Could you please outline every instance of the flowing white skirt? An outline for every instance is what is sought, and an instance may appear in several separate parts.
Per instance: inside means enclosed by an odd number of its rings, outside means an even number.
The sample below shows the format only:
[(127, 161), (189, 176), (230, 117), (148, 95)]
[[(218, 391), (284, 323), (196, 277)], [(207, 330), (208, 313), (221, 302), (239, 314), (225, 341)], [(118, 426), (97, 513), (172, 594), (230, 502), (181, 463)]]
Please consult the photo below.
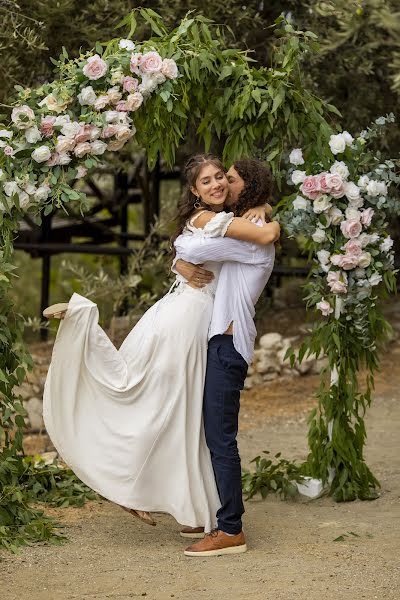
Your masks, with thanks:
[(147, 311), (117, 350), (98, 323), (98, 308), (93, 302), (77, 294), (72, 295), (65, 319), (60, 323), (44, 391), (44, 422), (52, 441), (64, 460), (82, 481), (107, 499), (126, 507), (148, 511), (170, 513), (179, 523), (190, 526), (205, 526), (206, 532), (216, 526), (216, 513), (220, 505), (209, 452), (206, 444), (202, 416), (202, 407), (207, 351), (207, 334), (212, 312), (213, 297), (184, 285), (163, 298)]

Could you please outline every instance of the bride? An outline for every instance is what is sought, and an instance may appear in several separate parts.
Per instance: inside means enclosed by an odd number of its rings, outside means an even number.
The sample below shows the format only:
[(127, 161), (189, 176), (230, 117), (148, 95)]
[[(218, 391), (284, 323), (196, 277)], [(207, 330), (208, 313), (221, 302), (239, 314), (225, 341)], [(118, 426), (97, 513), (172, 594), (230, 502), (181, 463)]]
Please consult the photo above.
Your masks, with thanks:
[[(214, 273), (214, 280), (201, 289), (192, 287), (189, 283), (177, 281), (172, 290), (146, 312), (117, 350), (98, 323), (98, 308), (92, 301), (74, 293), (67, 305), (55, 305), (44, 311), (45, 316), (58, 316), (62, 318), (54, 346), (52, 359), (45, 385), (43, 407), (45, 426), (54, 445), (64, 460), (81, 480), (104, 497), (118, 504), (149, 523), (155, 524), (149, 512), (163, 512), (171, 514), (179, 523), (192, 527), (205, 526), (206, 533), (216, 526), (216, 513), (220, 505), (209, 452), (206, 444), (202, 419), (202, 408), (207, 352), (207, 337), (220, 265), (215, 262), (208, 262), (203, 266)], [(279, 224), (269, 223), (261, 227), (222, 210), (229, 188), (222, 162), (209, 155), (199, 155), (189, 160), (185, 170), (187, 186), (180, 210), (180, 233), (185, 229), (207, 237), (229, 237), (265, 245), (274, 242), (279, 236)], [(212, 217), (203, 228), (196, 227), (196, 217), (206, 210), (212, 211)]]

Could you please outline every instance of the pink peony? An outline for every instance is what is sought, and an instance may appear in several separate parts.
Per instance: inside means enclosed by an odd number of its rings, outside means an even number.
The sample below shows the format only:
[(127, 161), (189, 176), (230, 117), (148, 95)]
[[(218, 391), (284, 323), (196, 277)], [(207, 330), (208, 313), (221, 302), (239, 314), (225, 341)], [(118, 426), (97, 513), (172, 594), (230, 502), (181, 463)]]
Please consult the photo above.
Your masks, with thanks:
[(108, 69), (106, 62), (102, 60), (98, 54), (96, 54), (89, 58), (83, 69), (83, 73), (88, 79), (92, 80), (96, 80), (104, 76)]
[(308, 175), (310, 176), (306, 176), (300, 188), (301, 191), (304, 195), (313, 200), (319, 198), (323, 195), (320, 189), (319, 184), (319, 176)]
[(144, 73), (156, 73), (161, 71), (163, 64), (162, 58), (157, 51), (151, 51), (144, 54), (141, 59), (140, 64), (140, 70)]
[(139, 83), (138, 79), (129, 76), (125, 76), (123, 80), (123, 88), (126, 92), (130, 93), (136, 91)]
[(343, 234), (346, 238), (357, 238), (360, 234), (362, 230), (362, 224), (358, 220), (354, 219), (349, 219), (351, 220), (346, 220), (341, 223), (340, 227)]
[(42, 119), (40, 127), (40, 130), (43, 136), (47, 137), (51, 137), (53, 135), (54, 125), (56, 118), (57, 117), (51, 116), (47, 116)]
[(366, 227), (370, 226), (374, 213), (373, 209), (369, 207), (361, 212), (361, 223)]

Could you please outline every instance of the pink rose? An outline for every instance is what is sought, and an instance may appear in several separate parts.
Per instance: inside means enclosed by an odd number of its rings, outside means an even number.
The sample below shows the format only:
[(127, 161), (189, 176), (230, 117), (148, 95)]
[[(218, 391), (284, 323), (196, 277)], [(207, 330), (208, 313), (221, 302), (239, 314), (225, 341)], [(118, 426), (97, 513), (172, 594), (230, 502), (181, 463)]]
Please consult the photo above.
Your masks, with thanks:
[(108, 125), (108, 126), (104, 128), (101, 134), (101, 137), (104, 139), (110, 138), (116, 134), (118, 130), (118, 126), (116, 125)]
[(323, 316), (329, 316), (333, 311), (333, 309), (328, 301), (327, 301), (323, 299), (321, 301), (316, 304), (316, 308), (320, 310), (321, 311)]
[(319, 183), (319, 187), (321, 191), (325, 194), (329, 194), (331, 188), (330, 187), (327, 182), (327, 178), (326, 177), (328, 174), (324, 172), (318, 175)]
[(78, 166), (77, 168), (77, 172), (75, 178), (75, 179), (79, 179), (86, 176), (86, 175), (88, 171), (86, 167), (82, 166)]
[(116, 105), (116, 110), (122, 112), (126, 112), (128, 111), (127, 102), (125, 101), (119, 101)]
[(54, 152), (46, 162), (46, 166), (50, 166), (51, 167), (55, 166), (59, 164), (59, 154), (58, 152)]
[(358, 266), (358, 257), (350, 254), (343, 255), (335, 255), (330, 258), (332, 264), (341, 268), (345, 270), (349, 270), (353, 269)]
[(119, 141), (115, 141), (109, 142), (107, 146), (107, 150), (112, 151), (118, 151), (125, 145), (126, 141), (127, 140), (123, 140)]
[(359, 236), (362, 230), (362, 224), (358, 220), (354, 219), (349, 219), (351, 220), (346, 220), (341, 223), (340, 227), (343, 234), (346, 238), (355, 238)]
[(83, 69), (83, 73), (88, 79), (92, 80), (96, 80), (104, 76), (108, 69), (106, 62), (102, 60), (98, 54), (96, 54), (89, 58)]
[(347, 291), (347, 275), (338, 271), (330, 271), (327, 276), (327, 281), (328, 285), (333, 293), (337, 294), (346, 293)]
[(301, 192), (310, 199), (314, 200), (321, 197), (323, 195), (320, 189), (319, 184), (319, 180), (318, 176), (308, 175), (304, 180), (300, 188)]
[(343, 197), (345, 194), (344, 184), (343, 180), (339, 174), (335, 173), (326, 173), (326, 184), (330, 189), (330, 195), (337, 199)]
[(74, 150), (74, 153), (76, 157), (81, 158), (87, 154), (90, 154), (91, 150), (91, 144), (87, 142), (83, 142), (85, 143), (78, 143)]
[(47, 116), (41, 120), (40, 130), (43, 136), (47, 137), (51, 137), (53, 134), (54, 122), (55, 124), (56, 117), (51, 116)]
[(364, 209), (366, 210), (361, 211), (361, 223), (366, 227), (370, 226), (374, 212), (375, 211), (371, 208)]
[(163, 64), (162, 59), (158, 52), (152, 51), (144, 54), (141, 59), (140, 66), (140, 70), (144, 73), (156, 73), (161, 71)]
[(346, 255), (347, 254), (357, 257), (362, 253), (362, 246), (359, 240), (354, 239), (350, 239), (342, 248), (346, 251)]
[(124, 142), (131, 138), (134, 134), (136, 130), (132, 130), (128, 125), (118, 125), (117, 128), (116, 137), (118, 141), (124, 141)]
[(109, 100), (110, 103), (115, 104), (121, 100), (122, 96), (122, 94), (118, 86), (114, 86), (107, 91), (107, 96)]
[(103, 109), (110, 101), (108, 95), (102, 95), (98, 97), (94, 103), (94, 109), (98, 111)]
[(14, 154), (14, 150), (11, 146), (7, 145), (4, 148), (4, 154), (7, 156), (13, 156)]
[(139, 83), (138, 79), (129, 76), (125, 76), (123, 80), (123, 88), (126, 92), (130, 93), (136, 91)]
[(74, 138), (72, 138), (65, 136), (61, 135), (57, 137), (57, 142), (55, 148), (58, 153), (70, 152), (75, 146), (75, 142)]
[(164, 59), (162, 63), (162, 67), (161, 71), (163, 75), (169, 79), (176, 79), (178, 75), (178, 69), (176, 63), (173, 59), (170, 59), (166, 58), (168, 59)]
[(142, 59), (142, 54), (140, 53), (132, 53), (130, 61), (130, 71), (138, 75), (140, 71), (140, 67)]
[(129, 111), (134, 111), (136, 110), (142, 105), (143, 101), (143, 96), (140, 92), (136, 92), (132, 94), (131, 94), (127, 97), (127, 101), (126, 103), (128, 112)]
[(81, 125), (81, 126), (78, 132), (74, 137), (74, 140), (76, 144), (78, 144), (89, 141), (91, 138), (92, 126), (88, 124), (84, 124), (86, 125)]

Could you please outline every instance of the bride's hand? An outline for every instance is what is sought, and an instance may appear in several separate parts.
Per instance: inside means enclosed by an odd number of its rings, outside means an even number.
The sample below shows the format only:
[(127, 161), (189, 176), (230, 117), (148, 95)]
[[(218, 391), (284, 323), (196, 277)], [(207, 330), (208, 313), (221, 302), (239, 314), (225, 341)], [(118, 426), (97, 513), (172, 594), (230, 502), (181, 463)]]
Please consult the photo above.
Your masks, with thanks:
[(196, 265), (188, 262), (181, 259), (178, 259), (175, 265), (175, 269), (187, 280), (188, 284), (192, 287), (198, 288), (202, 288), (209, 283), (214, 279), (214, 274), (206, 269), (202, 268), (202, 265)]
[(269, 219), (272, 213), (272, 206), (268, 204), (267, 204), (249, 209), (242, 217), (248, 220), (255, 222), (261, 220), (264, 224), (267, 218)]

